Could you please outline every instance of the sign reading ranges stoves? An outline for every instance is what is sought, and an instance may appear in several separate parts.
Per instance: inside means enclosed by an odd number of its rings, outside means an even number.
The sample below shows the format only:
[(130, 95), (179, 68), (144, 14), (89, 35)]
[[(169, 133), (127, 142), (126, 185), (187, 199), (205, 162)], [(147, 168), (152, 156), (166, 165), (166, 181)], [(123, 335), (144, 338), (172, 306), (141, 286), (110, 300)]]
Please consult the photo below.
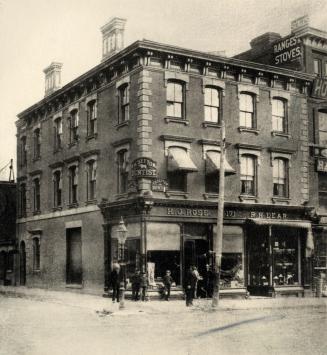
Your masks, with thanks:
[(300, 39), (293, 35), (292, 35), (281, 40), (273, 45), (274, 64), (277, 65), (283, 65), (294, 61), (301, 57), (302, 54), (301, 43)]
[(135, 160), (134, 160), (132, 164), (132, 177), (135, 178), (156, 178), (157, 174), (156, 162), (151, 159), (147, 158), (139, 158)]

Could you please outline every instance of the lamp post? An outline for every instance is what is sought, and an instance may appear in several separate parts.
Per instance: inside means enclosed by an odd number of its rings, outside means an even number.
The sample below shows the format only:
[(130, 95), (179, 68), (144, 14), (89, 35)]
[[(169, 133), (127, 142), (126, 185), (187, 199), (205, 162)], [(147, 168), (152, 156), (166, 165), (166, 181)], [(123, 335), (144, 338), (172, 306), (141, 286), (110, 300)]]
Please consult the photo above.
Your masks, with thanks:
[(222, 118), (221, 126), (220, 149), (220, 159), (219, 182), (219, 195), (218, 200), (217, 223), (217, 231), (216, 236), (213, 240), (213, 248), (215, 260), (214, 271), (214, 283), (213, 288), (212, 307), (217, 309), (219, 300), (219, 290), (220, 278), (221, 266), (222, 250), (223, 228), (224, 207), (225, 173), (225, 123)]
[(125, 245), (126, 240), (128, 231), (124, 223), (123, 217), (122, 216), (116, 231), (118, 240), (119, 248), (119, 256), (120, 272), (122, 276), (119, 289), (120, 293), (120, 298), (119, 309), (124, 309), (125, 307), (125, 283), (126, 279), (125, 270), (125, 257), (124, 253)]

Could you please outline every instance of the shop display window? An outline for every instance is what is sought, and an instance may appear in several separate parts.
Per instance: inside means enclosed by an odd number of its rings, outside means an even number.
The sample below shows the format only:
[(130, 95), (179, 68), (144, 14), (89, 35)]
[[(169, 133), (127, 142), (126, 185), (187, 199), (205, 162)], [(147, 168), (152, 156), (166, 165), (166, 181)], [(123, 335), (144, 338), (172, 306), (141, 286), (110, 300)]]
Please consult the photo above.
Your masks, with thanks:
[(242, 257), (242, 253), (223, 253), (222, 256), (221, 270), (220, 283), (221, 288), (235, 288), (244, 287), (244, 277)]
[(298, 238), (292, 235), (287, 235), (289, 233), (285, 232), (277, 235), (273, 235), (272, 242), (273, 275), (273, 279), (274, 285), (299, 285), (298, 264)]

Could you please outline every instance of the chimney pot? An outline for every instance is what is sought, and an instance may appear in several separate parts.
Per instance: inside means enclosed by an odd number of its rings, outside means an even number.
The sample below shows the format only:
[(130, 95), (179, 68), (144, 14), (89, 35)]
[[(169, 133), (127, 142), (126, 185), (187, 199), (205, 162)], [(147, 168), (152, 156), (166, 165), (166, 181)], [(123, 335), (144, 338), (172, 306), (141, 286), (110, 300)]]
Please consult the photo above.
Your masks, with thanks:
[(124, 32), (126, 21), (126, 19), (115, 17), (110, 19), (108, 23), (101, 27), (102, 36), (103, 40), (102, 57), (102, 61), (103, 61), (115, 54), (124, 48)]

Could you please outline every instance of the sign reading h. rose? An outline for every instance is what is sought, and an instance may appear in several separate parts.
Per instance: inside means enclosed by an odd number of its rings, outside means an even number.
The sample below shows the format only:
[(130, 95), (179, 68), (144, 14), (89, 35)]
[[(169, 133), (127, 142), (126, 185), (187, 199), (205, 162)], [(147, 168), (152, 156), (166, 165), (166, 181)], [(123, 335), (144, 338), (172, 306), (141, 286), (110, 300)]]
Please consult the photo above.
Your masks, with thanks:
[(139, 158), (135, 160), (134, 160), (132, 164), (132, 177), (137, 178), (147, 177), (148, 178), (156, 178), (157, 174), (156, 162), (151, 159), (147, 158)]

